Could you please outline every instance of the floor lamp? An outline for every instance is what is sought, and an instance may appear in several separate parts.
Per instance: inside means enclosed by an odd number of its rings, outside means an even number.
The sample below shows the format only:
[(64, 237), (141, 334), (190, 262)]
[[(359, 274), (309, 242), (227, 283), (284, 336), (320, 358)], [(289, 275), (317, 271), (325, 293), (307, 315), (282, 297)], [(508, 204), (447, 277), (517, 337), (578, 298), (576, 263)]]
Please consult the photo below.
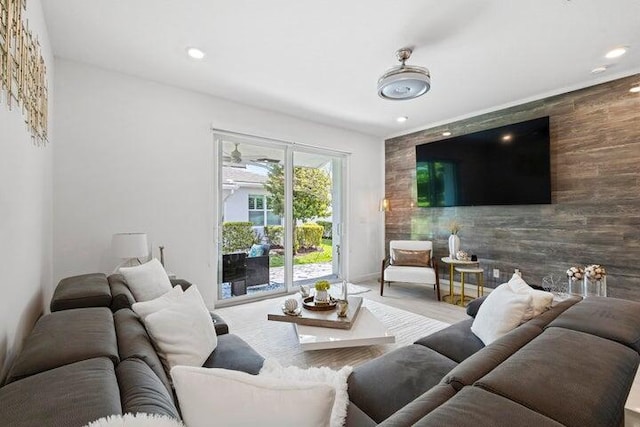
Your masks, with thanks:
[(140, 257), (146, 261), (149, 253), (147, 237), (146, 233), (115, 233), (112, 238), (112, 249), (114, 256), (123, 260), (114, 270), (115, 274), (120, 268), (129, 263), (134, 259), (141, 265)]

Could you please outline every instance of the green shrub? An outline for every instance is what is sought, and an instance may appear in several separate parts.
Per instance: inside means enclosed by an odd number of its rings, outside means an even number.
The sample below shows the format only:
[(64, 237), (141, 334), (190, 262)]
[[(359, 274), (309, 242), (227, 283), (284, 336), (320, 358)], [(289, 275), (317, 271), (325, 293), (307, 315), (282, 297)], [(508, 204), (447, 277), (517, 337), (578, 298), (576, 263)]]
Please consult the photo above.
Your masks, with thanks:
[(252, 222), (225, 222), (223, 225), (222, 235), (223, 253), (228, 253), (248, 250), (251, 246), (259, 241), (258, 237), (252, 227)]
[(272, 246), (281, 247), (283, 246), (284, 230), (283, 226), (279, 225), (273, 225), (271, 226), (264, 226), (264, 235), (266, 239), (268, 244)]
[(330, 221), (316, 221), (317, 224), (323, 227), (323, 233), (322, 237), (327, 239), (331, 239), (332, 237), (332, 222)]
[(295, 240), (299, 248), (316, 248), (321, 245), (324, 228), (318, 224), (312, 223), (306, 223), (296, 227), (296, 236)]

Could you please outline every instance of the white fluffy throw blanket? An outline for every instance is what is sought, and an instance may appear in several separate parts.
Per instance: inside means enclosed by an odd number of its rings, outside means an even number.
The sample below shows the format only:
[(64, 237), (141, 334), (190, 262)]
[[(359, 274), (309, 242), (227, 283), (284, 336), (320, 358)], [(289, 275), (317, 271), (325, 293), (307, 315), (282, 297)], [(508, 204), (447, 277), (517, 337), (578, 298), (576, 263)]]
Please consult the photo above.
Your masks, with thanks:
[(336, 391), (336, 396), (332, 411), (330, 423), (330, 427), (342, 427), (345, 422), (349, 400), (347, 389), (347, 380), (353, 369), (351, 366), (346, 366), (337, 371), (335, 371), (327, 367), (314, 367), (303, 369), (295, 366), (283, 367), (274, 359), (266, 359), (259, 375), (289, 380), (295, 380), (324, 383), (334, 387)]
[(166, 416), (154, 415), (143, 413), (132, 414), (128, 413), (123, 415), (113, 415), (99, 419), (90, 423), (86, 427), (185, 427), (183, 423), (178, 420)]

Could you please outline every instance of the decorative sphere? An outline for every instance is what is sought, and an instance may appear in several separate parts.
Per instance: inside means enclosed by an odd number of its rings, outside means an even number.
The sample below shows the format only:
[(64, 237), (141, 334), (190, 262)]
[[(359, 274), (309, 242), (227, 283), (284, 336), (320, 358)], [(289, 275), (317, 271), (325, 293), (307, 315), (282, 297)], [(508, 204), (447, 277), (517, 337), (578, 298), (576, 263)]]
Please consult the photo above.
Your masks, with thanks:
[(469, 256), (467, 252), (463, 251), (458, 251), (456, 254), (456, 258), (459, 260), (468, 260), (469, 258)]
[(290, 312), (294, 312), (298, 307), (298, 302), (296, 299), (292, 298), (288, 299), (284, 302), (284, 307), (286, 311)]

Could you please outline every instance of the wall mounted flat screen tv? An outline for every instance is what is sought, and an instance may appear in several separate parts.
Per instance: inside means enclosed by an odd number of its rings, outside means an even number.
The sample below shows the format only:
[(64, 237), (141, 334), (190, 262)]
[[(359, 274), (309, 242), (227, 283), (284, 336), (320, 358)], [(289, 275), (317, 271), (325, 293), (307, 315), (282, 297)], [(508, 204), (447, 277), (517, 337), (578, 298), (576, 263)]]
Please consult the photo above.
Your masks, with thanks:
[(430, 207), (547, 204), (551, 203), (549, 117), (541, 118), (416, 146), (418, 207)]

